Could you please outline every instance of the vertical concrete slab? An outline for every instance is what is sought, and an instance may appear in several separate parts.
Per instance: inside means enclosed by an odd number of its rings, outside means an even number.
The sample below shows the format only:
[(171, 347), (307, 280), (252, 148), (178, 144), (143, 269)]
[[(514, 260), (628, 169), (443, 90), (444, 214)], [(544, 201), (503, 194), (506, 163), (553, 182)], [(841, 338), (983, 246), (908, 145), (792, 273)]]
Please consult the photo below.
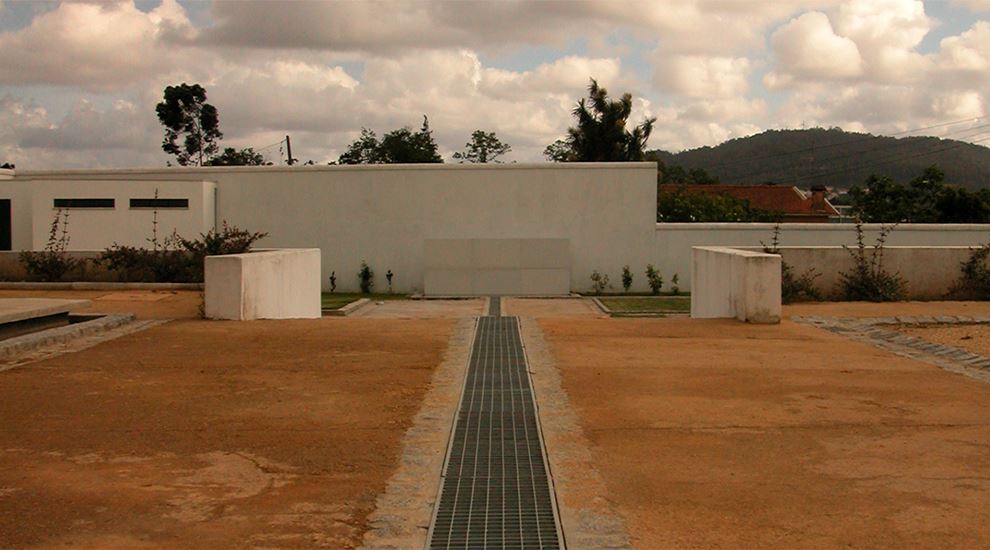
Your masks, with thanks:
[(741, 321), (762, 324), (779, 324), (781, 312), (781, 259), (778, 255), (720, 247), (694, 247), (692, 254), (692, 272), (691, 317), (696, 318), (735, 318)]

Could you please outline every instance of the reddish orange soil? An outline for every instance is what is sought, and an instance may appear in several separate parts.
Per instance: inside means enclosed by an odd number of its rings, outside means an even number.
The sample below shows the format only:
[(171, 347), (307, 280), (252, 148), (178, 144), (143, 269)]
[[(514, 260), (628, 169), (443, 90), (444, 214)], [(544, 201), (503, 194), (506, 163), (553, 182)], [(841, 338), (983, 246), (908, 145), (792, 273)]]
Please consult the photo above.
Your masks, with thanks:
[(539, 321), (558, 361), (564, 386), (590, 441), (596, 466), (605, 480), (609, 498), (625, 517), (634, 545), (640, 548), (834, 548), (841, 547), (982, 548), (990, 547), (990, 385), (892, 355), (827, 332), (786, 321), (778, 326), (753, 326), (726, 320), (645, 319), (549, 320)]
[(92, 300), (92, 307), (78, 310), (77, 313), (130, 313), (141, 319), (156, 319), (199, 318), (203, 292), (199, 291), (103, 290), (99, 291), (79, 290), (58, 291), (54, 290), (0, 290), (0, 298), (55, 298)]
[(836, 302), (802, 303), (787, 305), (783, 307), (783, 314), (788, 317), (795, 315), (833, 317), (884, 317), (901, 315), (910, 316), (962, 315), (975, 316), (990, 316), (990, 302), (954, 301), (928, 302), (913, 301), (909, 302), (876, 303), (872, 302)]
[(933, 325), (924, 327), (900, 327), (897, 331), (932, 342), (951, 346), (967, 350), (990, 358), (990, 326), (986, 325)]
[(239, 548), (249, 546), (347, 548), (359, 543), (369, 514), (398, 460), (401, 438), (419, 406), (452, 329), (452, 321), (402, 321), (325, 319), (301, 321), (214, 322), (194, 320), (176, 321), (74, 353), (0, 373), (0, 547), (42, 546)]

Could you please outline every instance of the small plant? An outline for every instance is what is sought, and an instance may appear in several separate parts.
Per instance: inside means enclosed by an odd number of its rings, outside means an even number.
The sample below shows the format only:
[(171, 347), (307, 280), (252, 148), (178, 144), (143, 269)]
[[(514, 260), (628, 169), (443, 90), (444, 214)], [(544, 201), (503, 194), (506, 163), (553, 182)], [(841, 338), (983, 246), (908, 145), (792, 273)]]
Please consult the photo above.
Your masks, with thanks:
[(50, 226), (49, 237), (43, 251), (22, 251), (19, 255), (19, 259), (31, 279), (53, 282), (61, 280), (65, 274), (81, 264), (80, 260), (69, 257), (67, 249), (69, 243), (68, 224), (69, 210), (58, 209)]
[(374, 272), (366, 262), (362, 260), (360, 269), (358, 274), (360, 289), (363, 294), (370, 294), (374, 285)]
[(663, 279), (659, 272), (655, 268), (652, 264), (647, 264), (646, 277), (652, 293), (654, 295), (659, 295), (663, 285)]
[(855, 228), (857, 236), (856, 240), (857, 244), (854, 249), (843, 245), (854, 261), (854, 268), (849, 272), (840, 272), (839, 293), (845, 300), (882, 302), (887, 301), (897, 301), (903, 299), (905, 294), (905, 282), (899, 274), (887, 272), (883, 266), (883, 256), (885, 243), (890, 233), (897, 225), (882, 225), (879, 234), (873, 247), (872, 253), (868, 253), (865, 241), (862, 220), (857, 220)]
[(330, 292), (334, 294), (336, 287), (336, 278), (335, 271), (332, 271), (330, 277), (329, 276), (330, 288)]
[(388, 287), (388, 293), (391, 294), (392, 292), (392, 284), (393, 276), (394, 276), (393, 272), (389, 269), (386, 274), (386, 276)]
[(633, 275), (631, 271), (629, 265), (625, 265), (622, 270), (622, 285), (625, 293), (628, 293), (633, 281)]
[[(822, 275), (812, 268), (799, 275), (795, 275), (793, 267), (781, 259), (781, 301), (786, 304), (802, 301), (820, 301), (823, 297), (813, 281)], [(760, 241), (764, 252), (770, 254), (780, 254), (779, 246), (781, 229), (779, 221), (774, 227), (770, 246)]]
[(949, 294), (954, 297), (968, 299), (986, 300), (990, 299), (990, 269), (985, 262), (990, 255), (990, 242), (978, 248), (971, 250), (969, 258), (961, 264), (961, 277), (955, 288), (951, 289)]
[(679, 281), (679, 276), (676, 272), (671, 279), (671, 293), (676, 296), (680, 294), (680, 290), (678, 285)]
[(596, 270), (591, 273), (590, 278), (592, 282), (592, 288), (596, 294), (600, 295), (609, 285), (609, 278), (607, 274), (601, 274)]

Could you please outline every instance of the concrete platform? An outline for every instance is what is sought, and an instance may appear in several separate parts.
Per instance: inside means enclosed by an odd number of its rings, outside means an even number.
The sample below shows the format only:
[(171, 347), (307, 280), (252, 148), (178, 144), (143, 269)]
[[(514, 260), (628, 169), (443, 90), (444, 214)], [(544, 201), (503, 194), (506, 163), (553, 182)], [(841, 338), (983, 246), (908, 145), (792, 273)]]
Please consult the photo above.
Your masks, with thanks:
[(49, 316), (66, 314), (73, 311), (91, 306), (91, 300), (52, 299), (48, 298), (7, 298), (0, 300), (0, 325)]

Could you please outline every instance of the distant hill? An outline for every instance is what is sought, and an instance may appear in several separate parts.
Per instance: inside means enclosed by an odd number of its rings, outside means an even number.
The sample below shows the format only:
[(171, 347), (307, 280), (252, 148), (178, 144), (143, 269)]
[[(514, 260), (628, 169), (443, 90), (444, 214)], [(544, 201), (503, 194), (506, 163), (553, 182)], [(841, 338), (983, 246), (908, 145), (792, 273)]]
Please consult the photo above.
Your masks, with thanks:
[(898, 182), (905, 183), (921, 174), (926, 167), (936, 163), (945, 173), (947, 182), (973, 189), (990, 187), (990, 148), (954, 140), (931, 137), (913, 137), (897, 138), (850, 132), (835, 128), (829, 129), (816, 128), (804, 130), (769, 130), (759, 134), (727, 141), (715, 147), (703, 147), (674, 154), (660, 150), (652, 151), (656, 159), (670, 165), (679, 165), (687, 170), (700, 168), (719, 178), (721, 183), (765, 183), (792, 184), (804, 189), (819, 184), (831, 187), (845, 188), (861, 183), (872, 174), (888, 175)]

